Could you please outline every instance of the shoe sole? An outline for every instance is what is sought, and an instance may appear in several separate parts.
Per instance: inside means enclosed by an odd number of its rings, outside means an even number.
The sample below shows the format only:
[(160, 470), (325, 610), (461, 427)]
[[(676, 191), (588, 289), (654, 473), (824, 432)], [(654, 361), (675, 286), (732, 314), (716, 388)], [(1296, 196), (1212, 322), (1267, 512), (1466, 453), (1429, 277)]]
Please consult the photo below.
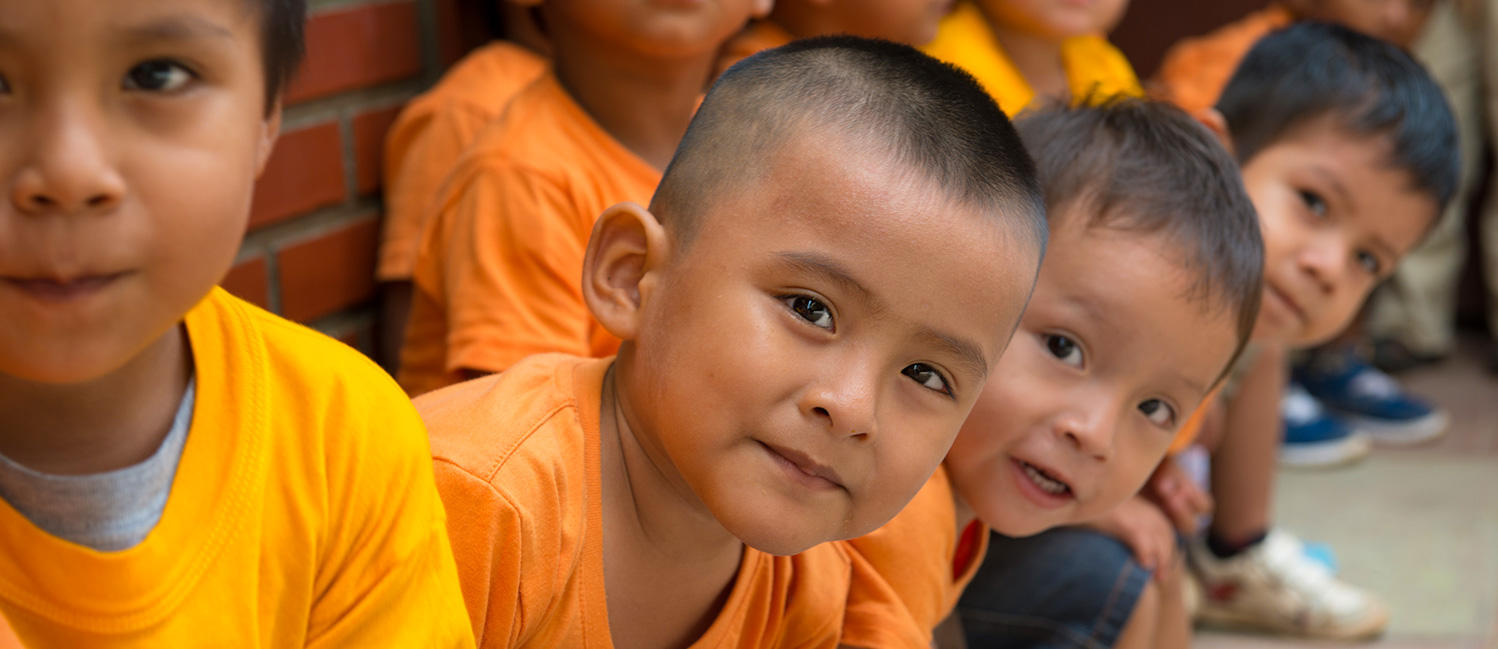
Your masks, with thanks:
[(1298, 468), (1326, 468), (1347, 465), (1362, 459), (1371, 452), (1371, 445), (1367, 436), (1354, 433), (1354, 435), (1332, 443), (1310, 444), (1285, 444), (1280, 447), (1279, 459), (1282, 466)]
[(1195, 623), (1201, 626), (1233, 631), (1242, 631), (1318, 640), (1349, 641), (1369, 640), (1383, 635), (1387, 627), (1389, 614), (1381, 609), (1357, 626), (1330, 633), (1320, 633), (1291, 624), (1265, 623), (1262, 619), (1242, 614), (1204, 607), (1195, 615)]
[(1356, 430), (1368, 435), (1371, 441), (1379, 445), (1396, 446), (1408, 446), (1420, 444), (1438, 439), (1447, 432), (1450, 422), (1450, 416), (1445, 411), (1435, 411), (1429, 415), (1409, 422), (1391, 423), (1387, 420), (1342, 413), (1343, 418)]

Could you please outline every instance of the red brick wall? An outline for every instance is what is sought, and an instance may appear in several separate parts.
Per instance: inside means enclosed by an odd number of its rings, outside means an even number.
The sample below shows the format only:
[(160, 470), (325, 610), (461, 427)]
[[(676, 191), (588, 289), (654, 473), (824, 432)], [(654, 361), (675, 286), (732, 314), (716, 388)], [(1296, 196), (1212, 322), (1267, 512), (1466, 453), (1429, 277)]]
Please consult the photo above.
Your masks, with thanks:
[(382, 210), (379, 193), (384, 135), (402, 104), (438, 78), (444, 68), (484, 36), (473, 31), (472, 6), (459, 6), (459, 0), (313, 0), (307, 24), (307, 59), (287, 95), (282, 134), (257, 188), (248, 231), (236, 265), (224, 282), (226, 289), (284, 316), (311, 325), (368, 353), (374, 349), (375, 315), (373, 271)]

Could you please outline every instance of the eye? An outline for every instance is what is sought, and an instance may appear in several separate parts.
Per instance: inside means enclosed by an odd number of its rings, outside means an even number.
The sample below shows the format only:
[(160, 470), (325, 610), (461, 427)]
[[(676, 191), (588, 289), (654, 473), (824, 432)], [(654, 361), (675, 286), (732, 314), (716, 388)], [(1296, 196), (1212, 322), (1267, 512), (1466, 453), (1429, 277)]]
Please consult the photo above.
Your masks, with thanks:
[(1382, 269), (1382, 264), (1376, 256), (1366, 251), (1358, 251), (1356, 254), (1357, 261), (1360, 266), (1369, 273), (1375, 275), (1379, 275)]
[(1158, 399), (1152, 399), (1143, 402), (1138, 406), (1140, 411), (1154, 424), (1167, 428), (1173, 428), (1175, 421), (1175, 414), (1173, 409), (1166, 403)]
[(829, 308), (817, 299), (805, 296), (787, 296), (788, 304), (792, 310), (800, 317), (811, 324), (829, 331), (835, 330), (833, 318)]
[(143, 62), (136, 65), (127, 72), (123, 84), (125, 88), (153, 92), (172, 92), (180, 89), (194, 78), (194, 74), (182, 66), (169, 60), (158, 59)]
[(1065, 336), (1056, 334), (1046, 334), (1044, 340), (1047, 350), (1056, 358), (1068, 365), (1075, 367), (1082, 367), (1082, 351), (1075, 341)]
[(10, 93), (10, 88), (8, 82), (4, 76), (0, 76), (0, 93)]
[(952, 392), (946, 379), (933, 367), (924, 363), (915, 363), (903, 368), (902, 373), (924, 387), (952, 397)]
[(1327, 206), (1325, 200), (1318, 194), (1314, 192), (1301, 189), (1298, 193), (1302, 201), (1311, 212), (1320, 217), (1326, 216)]

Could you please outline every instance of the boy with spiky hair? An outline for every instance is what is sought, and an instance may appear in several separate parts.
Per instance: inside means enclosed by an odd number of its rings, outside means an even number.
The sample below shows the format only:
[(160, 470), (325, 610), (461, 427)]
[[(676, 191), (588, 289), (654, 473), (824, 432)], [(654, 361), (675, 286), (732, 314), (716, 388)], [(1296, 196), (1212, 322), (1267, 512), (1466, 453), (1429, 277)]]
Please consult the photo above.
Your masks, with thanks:
[(648, 209), (625, 202), (599, 216), (588, 247), (581, 289), (597, 322), (622, 341), (617, 357), (535, 356), (502, 373), (432, 392), (416, 401), (431, 429), (440, 489), (453, 519), (452, 539), (474, 628), (482, 646), (752, 647), (837, 645), (844, 610), (859, 605), (852, 554), (832, 541), (863, 535), (894, 517), (935, 470), (1001, 354), (1030, 294), (1045, 239), (1043, 208), (1030, 161), (1001, 110), (970, 77), (907, 46), (842, 37), (810, 39), (760, 53), (735, 66), (709, 91)]
[(0, 608), (21, 641), (32, 647), (173, 646), (339, 647), (354, 646), (471, 647), (422, 423), (391, 379), (363, 356), (331, 339), (266, 313), (214, 287), (231, 266), (247, 223), (252, 189), (279, 130), (282, 92), (300, 57), (305, 4), (297, 0), (255, 2), (211, 0), (17, 0), (0, 4), (0, 344)]

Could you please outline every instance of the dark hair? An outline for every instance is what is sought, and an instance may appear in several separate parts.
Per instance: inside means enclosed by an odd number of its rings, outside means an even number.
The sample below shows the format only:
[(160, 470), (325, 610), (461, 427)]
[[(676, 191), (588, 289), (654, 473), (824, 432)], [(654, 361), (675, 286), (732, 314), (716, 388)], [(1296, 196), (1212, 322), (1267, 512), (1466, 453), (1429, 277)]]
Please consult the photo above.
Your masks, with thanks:
[(304, 29), (306, 18), (306, 0), (256, 0), (255, 4), (261, 18), (261, 45), (266, 87), (265, 109), (268, 113), (286, 90), (305, 54)]
[(1350, 135), (1387, 137), (1391, 147), (1391, 164), (1410, 173), (1416, 188), (1432, 196), (1442, 207), (1451, 199), (1459, 178), (1459, 146), (1454, 118), (1440, 88), (1419, 63), (1393, 45), (1335, 24), (1305, 21), (1267, 35), (1248, 52), (1226, 86), (1216, 106), (1226, 120), (1240, 160), (1247, 161), (1271, 144), (1314, 119), (1330, 117)]
[(1034, 158), (1052, 219), (1084, 218), (1085, 227), (1104, 227), (1123, 231), (1163, 235), (1183, 257), (1184, 266), (1195, 275), (1189, 296), (1235, 312), (1240, 353), (1252, 333), (1261, 300), (1264, 250), (1255, 209), (1246, 193), (1236, 161), (1210, 131), (1176, 107), (1153, 100), (1119, 97), (1076, 108), (1062, 107), (1026, 115), (1016, 123), (1017, 130)]
[(748, 57), (725, 72), (708, 93), (665, 172), (651, 204), (652, 211), (678, 230), (680, 240), (687, 240), (711, 199), (743, 187), (745, 178), (755, 178), (771, 153), (793, 137), (810, 137), (829, 131), (889, 153), (893, 160), (918, 172), (962, 203), (988, 209), (1013, 220), (1043, 255), (1047, 230), (1043, 200), (1030, 159), (1006, 116), (972, 76), (903, 44), (846, 36), (831, 36), (801, 40)]

